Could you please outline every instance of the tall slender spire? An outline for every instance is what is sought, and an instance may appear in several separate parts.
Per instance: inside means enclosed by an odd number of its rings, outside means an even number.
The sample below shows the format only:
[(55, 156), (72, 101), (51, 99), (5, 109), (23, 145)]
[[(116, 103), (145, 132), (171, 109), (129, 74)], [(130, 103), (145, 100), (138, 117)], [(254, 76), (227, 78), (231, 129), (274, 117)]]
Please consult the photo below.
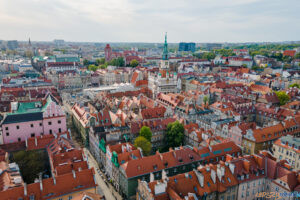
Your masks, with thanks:
[(164, 60), (168, 60), (168, 49), (167, 36), (167, 32), (165, 35), (165, 40), (163, 52), (162, 59)]
[(30, 36), (29, 39), (28, 43), (29, 47), (33, 46), (31, 44)]

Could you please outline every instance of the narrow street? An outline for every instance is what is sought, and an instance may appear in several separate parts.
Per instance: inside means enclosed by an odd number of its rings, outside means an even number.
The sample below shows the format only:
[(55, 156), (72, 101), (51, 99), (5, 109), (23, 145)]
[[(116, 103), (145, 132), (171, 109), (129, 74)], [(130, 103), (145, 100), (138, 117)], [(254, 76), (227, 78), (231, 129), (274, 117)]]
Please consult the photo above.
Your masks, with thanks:
[[(95, 171), (95, 179), (98, 186), (97, 192), (102, 195), (104, 195), (107, 200), (122, 200), (122, 198), (118, 192), (114, 189), (112, 185), (108, 183), (106, 184), (103, 178), (101, 178), (105, 176), (104, 175), (100, 170), (97, 162), (87, 148), (83, 148), (85, 154), (88, 158), (88, 161), (89, 167), (93, 167)], [(67, 105), (64, 105), (64, 108), (67, 113), (69, 113), (68, 123), (68, 127), (71, 132), (72, 138), (76, 147), (78, 148), (82, 148), (83, 144), (78, 141), (76, 140), (79, 139), (75, 137), (79, 135), (77, 131), (73, 127), (71, 118), (70, 113), (71, 108)]]
[(104, 197), (108, 200), (122, 200), (122, 198), (119, 194), (119, 193), (115, 191), (115, 190), (110, 184), (106, 184), (100, 174), (104, 175), (103, 174), (99, 169), (98, 166), (98, 164), (94, 158), (86, 148), (84, 148), (85, 155), (88, 156), (88, 163), (90, 167), (94, 167), (95, 171), (95, 178), (99, 188), (100, 188), (100, 194), (106, 196)]

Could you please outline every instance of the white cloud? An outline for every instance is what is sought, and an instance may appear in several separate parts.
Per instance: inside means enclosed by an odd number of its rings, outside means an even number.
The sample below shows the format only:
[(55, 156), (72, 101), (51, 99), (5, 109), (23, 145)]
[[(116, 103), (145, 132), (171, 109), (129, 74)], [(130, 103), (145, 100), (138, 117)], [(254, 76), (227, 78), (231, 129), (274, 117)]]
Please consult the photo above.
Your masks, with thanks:
[(262, 41), (299, 40), (298, 35), (300, 27), (295, 25), (300, 23), (300, 6), (298, 0), (195, 0), (121, 0), (50, 0), (0, 0), (0, 39), (13, 39), (26, 40), (29, 36), (34, 40), (52, 40), (56, 38), (62, 38), (69, 41), (132, 42), (162, 42), (164, 31), (168, 31), (170, 42), (188, 41), (203, 42), (227, 42)]

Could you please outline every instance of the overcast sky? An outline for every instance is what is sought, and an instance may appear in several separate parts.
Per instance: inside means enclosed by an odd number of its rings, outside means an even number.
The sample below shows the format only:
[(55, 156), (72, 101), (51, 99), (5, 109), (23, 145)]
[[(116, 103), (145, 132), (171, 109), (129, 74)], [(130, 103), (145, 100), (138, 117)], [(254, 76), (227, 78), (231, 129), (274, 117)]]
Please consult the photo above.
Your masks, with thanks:
[(63, 39), (67, 41), (102, 42), (163, 42), (163, 35), (167, 30), (169, 42), (191, 41), (198, 42), (240, 42), (283, 41), (300, 40), (300, 0), (0, 0), (0, 39), (9, 40), (9, 39), (26, 40), (30, 37), (32, 41), (51, 41), (55, 39)]

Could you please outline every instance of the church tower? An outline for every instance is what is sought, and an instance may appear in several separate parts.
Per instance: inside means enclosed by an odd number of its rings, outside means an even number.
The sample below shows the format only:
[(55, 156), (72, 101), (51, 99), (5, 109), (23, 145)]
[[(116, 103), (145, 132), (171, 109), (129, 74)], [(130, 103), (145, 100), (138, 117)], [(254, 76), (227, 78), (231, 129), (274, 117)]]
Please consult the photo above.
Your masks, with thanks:
[(167, 32), (165, 35), (165, 39), (163, 51), (161, 63), (160, 68), (166, 70), (170, 69), (169, 68), (169, 60), (168, 49), (167, 36)]

